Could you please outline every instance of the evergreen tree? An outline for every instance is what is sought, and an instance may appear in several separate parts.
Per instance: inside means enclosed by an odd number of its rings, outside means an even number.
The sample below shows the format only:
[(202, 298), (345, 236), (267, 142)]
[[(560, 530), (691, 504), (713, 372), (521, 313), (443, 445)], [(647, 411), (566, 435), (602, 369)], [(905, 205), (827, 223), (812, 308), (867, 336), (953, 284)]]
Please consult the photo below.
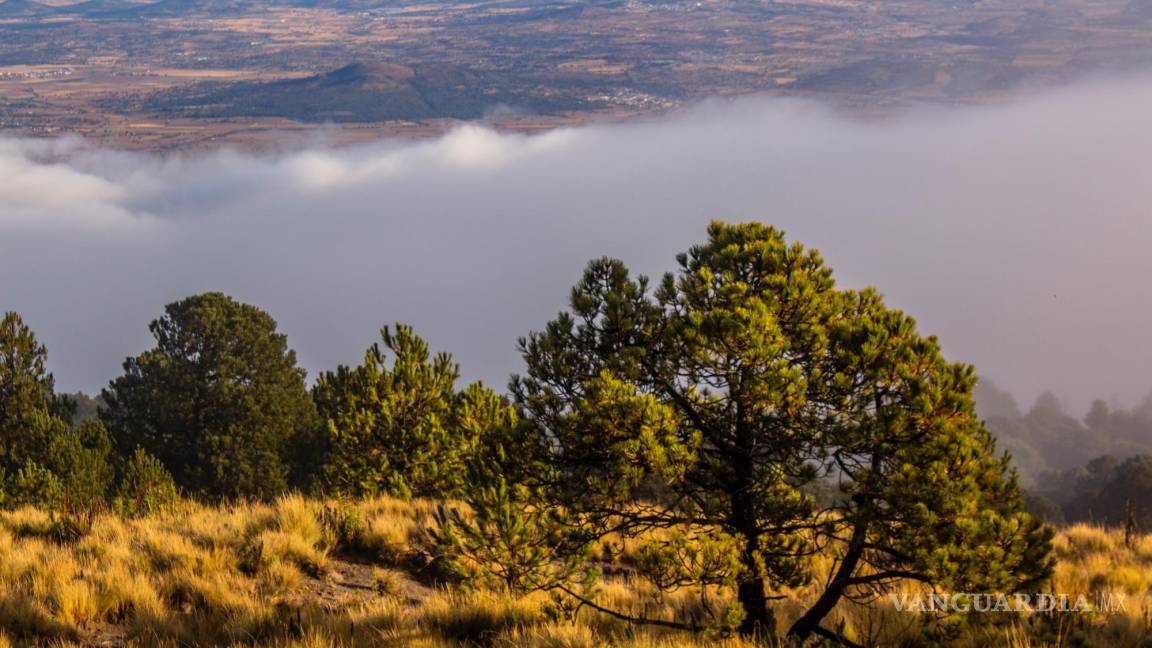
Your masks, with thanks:
[(53, 399), (54, 376), (47, 372), (45, 364), (47, 355), (45, 347), (39, 343), (31, 330), (15, 312), (7, 312), (0, 322), (0, 438), (4, 439), (0, 446), (0, 460), (7, 465), (23, 461), (12, 456), (22, 451), (20, 436), (32, 417), (44, 412), (48, 409)]
[(467, 510), (452, 504), (441, 505), (436, 515), (437, 526), (433, 531), (434, 538), (450, 559), (462, 563), (462, 572), (478, 571), (487, 580), (493, 581), (509, 592), (548, 591), (562, 586), (587, 585), (594, 580), (585, 564), (590, 548), (590, 542), (572, 529), (562, 510), (544, 505), (546, 499), (531, 491), (527, 484), (514, 482), (506, 474), (505, 467), (510, 463), (502, 445), (493, 445), (469, 462), (469, 487), (462, 494)]
[(6, 486), (6, 505), (13, 508), (26, 506), (41, 507), (54, 511), (62, 509), (66, 504), (66, 497), (63, 484), (57, 475), (34, 460), (29, 459), (14, 475)]
[(506, 401), (478, 383), (457, 394), (455, 386), (460, 370), (447, 353), (431, 355), (427, 344), (406, 325), (397, 325), (394, 332), (386, 326), (381, 332), (383, 347), (376, 343), (366, 351), (363, 364), (354, 368), (342, 366), (319, 377), (313, 393), (326, 429), (327, 453), (323, 474), (324, 487), (332, 491), (356, 495), (370, 495), (384, 492), (403, 497), (414, 496), (449, 497), (459, 493), (465, 480), (465, 461), (485, 432), (512, 414)]
[(116, 494), (116, 507), (122, 514), (130, 516), (140, 516), (168, 510), (180, 499), (175, 484), (170, 474), (158, 460), (141, 448), (137, 448), (130, 458), (125, 462)]
[(73, 428), (67, 417), (67, 401), (55, 396), (53, 376), (45, 369), (47, 352), (17, 314), (9, 312), (0, 323), (0, 471), (5, 477), (8, 505), (37, 505), (66, 510), (90, 510), (104, 504), (112, 480), (111, 443), (103, 426), (92, 421)]
[(272, 497), (287, 490), (295, 458), (292, 448), (309, 443), (317, 427), (315, 408), (304, 383), (305, 373), (271, 316), (254, 306), (240, 303), (220, 293), (204, 293), (165, 306), (165, 315), (150, 324), (156, 347), (124, 362), (124, 373), (101, 394), (107, 406), (100, 412), (122, 454), (133, 453), (138, 446), (159, 459), (183, 488), (210, 497)]
[(39, 461), (58, 478), (62, 488), (64, 508), (68, 510), (83, 511), (102, 507), (107, 502), (114, 479), (113, 452), (111, 439), (104, 426), (96, 421), (89, 421), (73, 427), (54, 415), (45, 421), (49, 428), (45, 433), (47, 449)]
[(1059, 512), (1045, 511), (1053, 522), (1079, 522), (1109, 526), (1123, 526), (1132, 521), (1144, 532), (1152, 527), (1152, 455), (1140, 454), (1121, 460), (1109, 455), (1099, 457), (1080, 467), (1057, 474), (1046, 475), (1043, 481), (1045, 488), (1039, 495), (1060, 506)]
[[(679, 256), (679, 272), (666, 275), (654, 292), (644, 277), (633, 279), (619, 260), (594, 260), (571, 295), (571, 310), (520, 342), (528, 373), (513, 379), (512, 389), (530, 432), (523, 474), (560, 506), (577, 513), (586, 528), (635, 534), (656, 527), (707, 531), (736, 540), (742, 569), (735, 577), (744, 634), (775, 631), (767, 589), (802, 583), (811, 577), (807, 557), (819, 546), (838, 546), (840, 558), (830, 574), (820, 574), (825, 590), (789, 631), (797, 638), (832, 634), (819, 624), (841, 598), (873, 592), (906, 577), (947, 587), (1007, 590), (1031, 587), (1049, 574), (1047, 531), (1023, 512), (1015, 480), (972, 408), (972, 368), (945, 361), (935, 340), (918, 334), (910, 317), (886, 307), (875, 290), (838, 290), (821, 257), (762, 224), (711, 224), (708, 242)], [(822, 510), (808, 496), (812, 483), (834, 478), (844, 493)]]

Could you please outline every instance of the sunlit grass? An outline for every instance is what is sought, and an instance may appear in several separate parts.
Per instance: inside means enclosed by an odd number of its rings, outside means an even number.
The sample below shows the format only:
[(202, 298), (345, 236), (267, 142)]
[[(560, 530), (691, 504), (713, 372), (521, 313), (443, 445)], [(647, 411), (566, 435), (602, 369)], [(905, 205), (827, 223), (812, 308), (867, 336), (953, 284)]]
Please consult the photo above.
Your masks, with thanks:
[[(428, 548), (426, 529), (432, 525), (436, 503), (382, 498), (356, 502), (324, 502), (291, 495), (268, 504), (240, 503), (215, 507), (183, 502), (175, 511), (134, 520), (101, 514), (82, 537), (66, 542), (52, 535), (53, 516), (27, 508), (0, 514), (0, 648), (11, 645), (82, 646), (98, 638), (132, 646), (235, 645), (297, 647), (438, 646), (692, 648), (698, 646), (748, 648), (754, 644), (719, 631), (734, 604), (731, 592), (717, 588), (662, 591), (630, 571), (640, 552), (638, 541), (610, 537), (595, 550), (608, 574), (597, 587), (596, 602), (624, 614), (712, 628), (698, 633), (631, 624), (586, 607), (564, 606), (545, 592), (519, 596), (476, 588), (423, 582), (415, 557)], [(959, 646), (1001, 645), (1027, 647), (1080, 645), (1139, 646), (1152, 644), (1152, 536), (1139, 536), (1128, 546), (1121, 533), (1079, 524), (1059, 532), (1054, 543), (1058, 562), (1051, 592), (1107, 592), (1123, 594), (1126, 611), (1108, 614), (1029, 616), (964, 622), (932, 620), (896, 610), (884, 596), (867, 605), (840, 604), (826, 622), (857, 643), (870, 646), (917, 645), (940, 640)], [(775, 593), (787, 597), (773, 604), (783, 631), (818, 594), (817, 584)], [(325, 512), (349, 523), (355, 546), (343, 547), (324, 522)], [(834, 565), (832, 556), (816, 556), (812, 566), (819, 575)]]

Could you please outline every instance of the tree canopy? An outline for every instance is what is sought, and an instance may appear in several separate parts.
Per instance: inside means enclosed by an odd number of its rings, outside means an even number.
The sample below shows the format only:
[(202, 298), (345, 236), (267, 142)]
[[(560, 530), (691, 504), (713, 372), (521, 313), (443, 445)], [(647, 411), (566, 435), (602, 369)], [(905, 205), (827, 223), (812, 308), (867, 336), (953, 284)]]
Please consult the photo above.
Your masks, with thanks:
[(128, 456), (139, 446), (159, 459), (181, 487), (212, 497), (244, 496), (272, 497), (288, 489), (299, 448), (309, 447), (317, 429), (316, 409), (305, 386), (305, 374), (272, 317), (258, 308), (234, 300), (220, 293), (203, 293), (167, 305), (163, 316), (150, 324), (156, 346), (124, 362), (123, 375), (113, 380), (101, 396), (107, 404), (101, 413), (123, 455)]
[(98, 422), (86, 422), (74, 427), (65, 416), (67, 408), (54, 392), (54, 379), (46, 369), (47, 351), (17, 313), (8, 312), (0, 323), (0, 493), (7, 496), (8, 505), (35, 504), (62, 509), (87, 508), (96, 505), (105, 498), (113, 478), (110, 460), (111, 444), (106, 431)]
[[(832, 546), (838, 556), (823, 594), (789, 630), (796, 637), (830, 633), (819, 624), (841, 598), (863, 596), (903, 578), (974, 591), (1013, 591), (1034, 586), (1049, 574), (1046, 530), (1024, 512), (1014, 476), (972, 408), (973, 369), (945, 360), (935, 338), (919, 335), (911, 317), (885, 306), (876, 290), (839, 290), (819, 253), (787, 241), (779, 230), (756, 223), (731, 225), (715, 222), (708, 228), (708, 241), (677, 257), (679, 268), (651, 288), (646, 277), (632, 277), (622, 261), (594, 260), (572, 292), (569, 310), (520, 342), (527, 372), (510, 384), (539, 468), (523, 471), (558, 504), (579, 513), (583, 529), (637, 534), (652, 528), (673, 528), (698, 537), (723, 534), (736, 540), (741, 568), (734, 582), (744, 614), (743, 633), (773, 632), (775, 623), (767, 592), (811, 578), (809, 555)], [(840, 495), (824, 508), (814, 505), (812, 486), (835, 482)]]
[(47, 409), (53, 397), (54, 378), (46, 369), (47, 351), (17, 313), (8, 311), (0, 322), (0, 425), (15, 425), (33, 412)]
[(398, 324), (394, 331), (386, 326), (381, 331), (383, 346), (375, 343), (366, 351), (363, 364), (353, 368), (343, 366), (320, 375), (313, 392), (325, 427), (326, 454), (321, 479), (326, 490), (363, 496), (384, 493), (402, 496), (450, 497), (459, 494), (465, 482), (465, 460), (491, 428), (512, 417), (511, 409), (504, 399), (477, 382), (458, 393), (455, 387), (460, 371), (448, 353), (431, 354), (428, 345), (408, 326)]

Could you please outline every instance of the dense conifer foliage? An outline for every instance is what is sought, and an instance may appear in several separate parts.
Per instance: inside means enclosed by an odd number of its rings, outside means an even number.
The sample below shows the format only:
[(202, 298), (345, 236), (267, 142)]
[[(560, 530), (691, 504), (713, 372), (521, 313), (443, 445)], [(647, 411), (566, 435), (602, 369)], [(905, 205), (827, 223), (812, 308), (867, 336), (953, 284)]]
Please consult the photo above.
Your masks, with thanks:
[[(633, 278), (621, 262), (607, 259), (592, 262), (571, 295), (571, 309), (521, 342), (528, 372), (511, 385), (538, 454), (540, 486), (557, 504), (577, 512), (582, 532), (640, 533), (654, 527), (682, 529), (689, 539), (724, 534), (736, 540), (742, 569), (734, 576), (744, 614), (743, 633), (776, 631), (767, 591), (817, 578), (826, 579), (825, 591), (789, 631), (797, 637), (830, 633), (820, 623), (841, 598), (863, 596), (903, 578), (974, 591), (1028, 589), (1048, 576), (1047, 533), (1035, 519), (1021, 512), (1021, 498), (1006, 457), (997, 456), (992, 438), (974, 414), (971, 393), (976, 381), (970, 367), (945, 361), (935, 339), (919, 335), (910, 317), (886, 307), (877, 291), (836, 289), (831, 271), (816, 252), (786, 242), (780, 231), (758, 224), (712, 224), (707, 242), (678, 257), (679, 267), (651, 290), (646, 277)], [(804, 557), (828, 545), (838, 546), (839, 559), (830, 574), (810, 574)], [(805, 488), (821, 480), (834, 480), (842, 494), (833, 505), (818, 509)]]
[(124, 375), (113, 380), (102, 396), (108, 406), (100, 413), (122, 453), (131, 454), (138, 446), (160, 459), (182, 488), (209, 497), (272, 497), (287, 490), (296, 447), (307, 447), (317, 428), (316, 410), (305, 386), (305, 374), (271, 316), (256, 307), (240, 303), (220, 293), (205, 293), (167, 305), (163, 316), (150, 324), (156, 346), (124, 362)]
[(54, 392), (54, 379), (46, 369), (47, 350), (36, 339), (35, 335), (16, 313), (8, 312), (0, 323), (0, 481), (0, 491), (9, 506), (26, 504), (51, 506), (63, 510), (88, 509), (104, 501), (112, 482), (111, 445), (106, 429), (97, 422), (86, 422), (74, 427), (65, 417), (67, 412)]
[[(355, 368), (343, 367), (320, 375), (313, 393), (325, 427), (326, 455), (320, 478), (325, 491), (361, 496), (385, 493), (399, 496), (450, 497), (460, 495), (466, 485), (465, 461), (486, 438), (489, 430), (511, 419), (513, 413), (503, 398), (476, 382), (460, 392), (456, 390), (459, 368), (448, 353), (431, 354), (428, 345), (407, 326), (398, 324), (394, 331), (386, 326), (381, 332), (383, 347), (376, 343), (366, 351), (363, 364)], [(388, 353), (394, 360), (388, 366)]]

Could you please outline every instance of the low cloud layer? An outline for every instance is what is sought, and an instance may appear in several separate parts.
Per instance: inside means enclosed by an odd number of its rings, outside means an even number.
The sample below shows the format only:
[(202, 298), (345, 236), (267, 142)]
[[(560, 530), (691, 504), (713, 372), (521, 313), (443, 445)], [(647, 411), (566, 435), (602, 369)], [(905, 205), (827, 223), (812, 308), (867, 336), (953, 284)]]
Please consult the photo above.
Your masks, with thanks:
[(767, 221), (823, 252), (844, 285), (876, 284), (892, 303), (917, 316), (923, 330), (938, 335), (951, 358), (967, 361), (1026, 400), (1050, 386), (1077, 410), (1097, 395), (1131, 403), (1152, 389), (1152, 120), (1152, 78), (1078, 86), (993, 107), (925, 110), (882, 121), (863, 122), (838, 116), (812, 103), (763, 98), (708, 104), (654, 121), (516, 136), (466, 126), (434, 141), (381, 143), (342, 149), (319, 147), (262, 157), (231, 152), (163, 157), (96, 150), (76, 141), (0, 140), (0, 309), (20, 311), (47, 345), (60, 388), (94, 391), (119, 372), (119, 362), (149, 345), (147, 325), (171, 299), (215, 289), (266, 308), (277, 318), (309, 372), (359, 360), (382, 323), (404, 320), (461, 362), (466, 376), (501, 385), (519, 366), (515, 338), (541, 326), (564, 305), (567, 292), (589, 258), (610, 254), (651, 275), (673, 268), (675, 254), (702, 238), (709, 218)]

